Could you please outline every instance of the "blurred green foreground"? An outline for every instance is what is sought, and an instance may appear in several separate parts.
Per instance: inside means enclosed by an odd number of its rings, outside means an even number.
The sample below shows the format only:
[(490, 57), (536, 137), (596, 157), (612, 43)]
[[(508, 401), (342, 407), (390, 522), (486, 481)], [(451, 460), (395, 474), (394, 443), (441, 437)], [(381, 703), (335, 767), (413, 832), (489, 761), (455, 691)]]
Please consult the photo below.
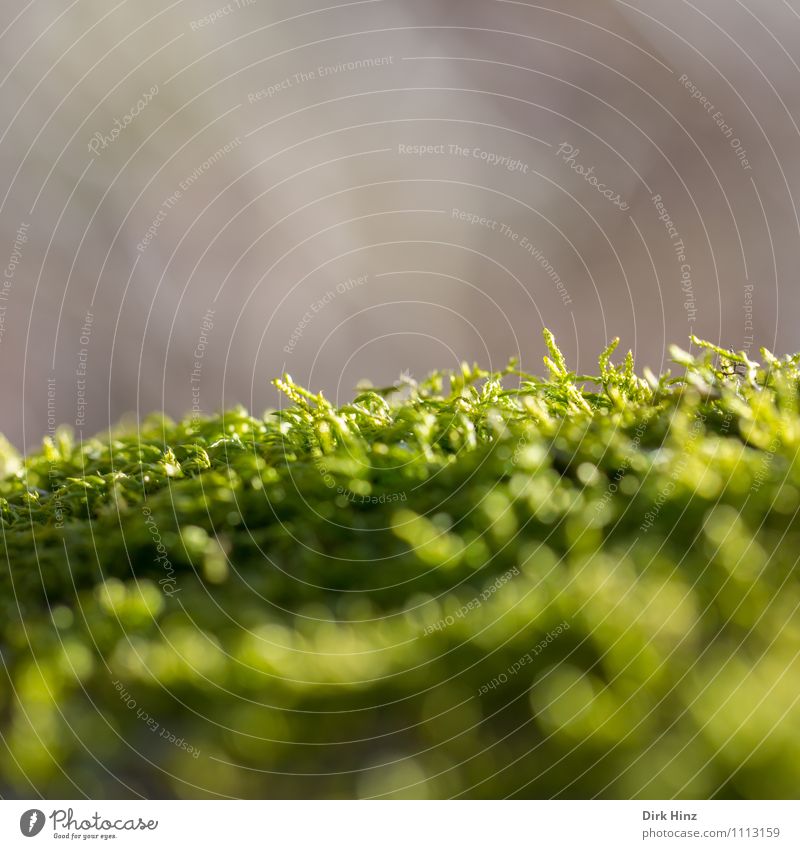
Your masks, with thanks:
[(599, 375), (574, 375), (547, 334), (549, 378), (471, 368), (386, 390), (367, 389), (340, 409), (284, 379), (276, 382), (293, 403), (256, 419), (241, 410), (177, 424), (159, 418), (77, 446), (61, 431), (23, 462), (8, 448), (0, 454), (0, 793), (5, 797), (609, 797), (796, 797), (800, 783), (800, 521), (799, 356), (780, 359), (762, 351), (762, 365), (693, 340), (696, 356), (674, 349), (681, 377), (634, 376), (632, 359), (612, 365), (613, 346), (601, 356)]

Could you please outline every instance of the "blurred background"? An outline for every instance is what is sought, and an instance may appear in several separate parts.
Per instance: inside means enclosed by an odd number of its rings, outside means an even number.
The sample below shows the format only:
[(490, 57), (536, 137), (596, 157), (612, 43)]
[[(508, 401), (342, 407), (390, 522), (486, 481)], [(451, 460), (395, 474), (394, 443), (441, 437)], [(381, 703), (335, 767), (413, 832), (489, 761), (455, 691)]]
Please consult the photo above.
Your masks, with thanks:
[(0, 10), (0, 266), (0, 431), (27, 450), (61, 422), (87, 437), (126, 415), (164, 409), (174, 416), (242, 403), (257, 412), (277, 402), (268, 380), (283, 371), (331, 397), (345, 400), (362, 377), (379, 384), (468, 360), (499, 367), (515, 354), (529, 370), (541, 370), (541, 327), (549, 326), (575, 367), (590, 370), (601, 347), (616, 334), (635, 352), (638, 367), (665, 368), (667, 346), (696, 334), (755, 355), (760, 344), (782, 353), (800, 348), (796, 270), (800, 252), (797, 187), (800, 170), (800, 13), (790, 2), (551, 0), (359, 0), (352, 2), (233, 0), (13, 2)]

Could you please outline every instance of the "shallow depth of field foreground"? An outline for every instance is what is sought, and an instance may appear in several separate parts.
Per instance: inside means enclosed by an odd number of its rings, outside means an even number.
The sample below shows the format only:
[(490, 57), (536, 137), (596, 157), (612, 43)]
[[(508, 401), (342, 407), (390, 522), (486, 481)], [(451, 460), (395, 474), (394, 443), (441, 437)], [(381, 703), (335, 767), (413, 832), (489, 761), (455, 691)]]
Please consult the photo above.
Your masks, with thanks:
[(284, 378), (276, 383), (288, 397), (286, 408), (254, 418), (242, 410), (177, 424), (160, 418), (75, 446), (66, 432), (23, 462), (7, 447), (0, 456), (0, 652), (0, 795), (22, 797), (538, 797), (784, 797), (800, 786), (800, 579), (799, 356), (778, 358), (762, 350), (760, 364), (693, 339), (690, 354), (675, 348), (673, 375), (642, 374), (608, 348), (595, 375), (574, 375), (547, 333), (549, 377), (469, 368), (388, 389), (366, 389), (340, 409)]

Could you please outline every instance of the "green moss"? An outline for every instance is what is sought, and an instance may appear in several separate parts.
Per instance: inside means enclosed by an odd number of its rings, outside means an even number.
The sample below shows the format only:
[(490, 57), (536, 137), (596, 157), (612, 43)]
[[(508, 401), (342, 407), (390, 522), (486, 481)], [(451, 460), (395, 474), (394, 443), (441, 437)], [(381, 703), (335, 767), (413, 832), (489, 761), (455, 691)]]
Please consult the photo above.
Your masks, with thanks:
[(257, 418), (241, 410), (179, 424), (159, 417), (78, 445), (63, 431), (22, 462), (6, 444), (0, 445), (0, 646), (4, 671), (0, 677), (0, 796), (367, 796), (379, 794), (425, 796), (781, 797), (794, 795), (800, 776), (798, 569), (800, 488), (799, 356), (779, 359), (762, 350), (762, 364), (693, 339), (698, 354), (672, 350), (682, 376), (636, 376), (631, 355), (616, 367), (613, 344), (601, 355), (598, 375), (575, 375), (547, 332), (547, 380), (519, 372), (514, 363), (498, 374), (471, 367), (382, 390), (368, 389), (339, 409), (286, 377), (276, 382), (292, 405)]

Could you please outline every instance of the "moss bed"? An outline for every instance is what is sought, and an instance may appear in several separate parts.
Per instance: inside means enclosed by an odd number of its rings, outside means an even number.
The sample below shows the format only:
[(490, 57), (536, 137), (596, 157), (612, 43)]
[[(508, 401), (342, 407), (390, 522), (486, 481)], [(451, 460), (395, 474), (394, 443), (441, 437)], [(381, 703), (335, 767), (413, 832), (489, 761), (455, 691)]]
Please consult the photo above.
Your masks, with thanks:
[(0, 452), (0, 795), (19, 797), (587, 797), (788, 797), (800, 788), (800, 579), (799, 356), (778, 358), (762, 350), (761, 363), (692, 339), (692, 354), (673, 348), (678, 376), (635, 375), (631, 356), (615, 366), (610, 345), (593, 376), (573, 374), (548, 333), (547, 378), (521, 373), (513, 362), (500, 374), (469, 367), (383, 390), (366, 389), (340, 408), (284, 379), (275, 382), (291, 403), (257, 418), (242, 410), (176, 423), (160, 417), (78, 444), (62, 430), (23, 461), (8, 446)]

